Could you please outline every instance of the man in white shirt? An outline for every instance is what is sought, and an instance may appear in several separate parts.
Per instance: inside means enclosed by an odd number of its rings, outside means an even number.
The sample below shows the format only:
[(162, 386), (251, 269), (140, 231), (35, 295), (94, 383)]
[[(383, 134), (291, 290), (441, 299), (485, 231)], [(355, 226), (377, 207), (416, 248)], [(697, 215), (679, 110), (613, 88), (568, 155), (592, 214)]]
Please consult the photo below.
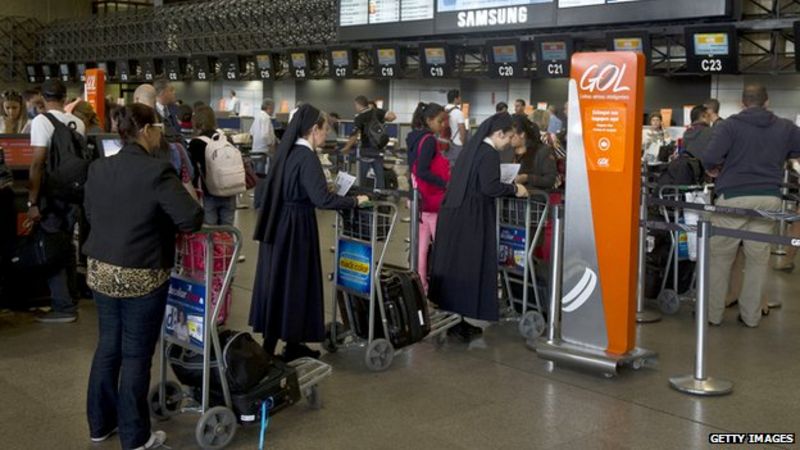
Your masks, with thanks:
[(464, 115), (460, 108), (462, 102), (459, 89), (448, 90), (447, 96), (448, 104), (444, 109), (449, 115), (449, 123), (451, 134), (451, 141), (446, 156), (450, 163), (451, 169), (454, 167), (457, 160), (460, 155), (467, 137), (466, 124), (466, 120)]
[[(47, 233), (65, 232), (71, 234), (74, 223), (71, 217), (72, 207), (55, 199), (50, 199), (42, 189), (48, 155), (55, 129), (54, 125), (46, 115), (40, 114), (33, 119), (31, 127), (31, 145), (33, 149), (33, 161), (30, 168), (30, 185), (27, 217), (31, 224), (40, 224), (41, 230)], [(70, 294), (66, 264), (47, 280), (52, 300), (52, 308), (50, 312), (37, 317), (36, 320), (43, 323), (69, 323), (77, 320), (77, 307)], [(65, 101), (67, 92), (64, 84), (59, 79), (52, 79), (45, 82), (42, 87), (42, 92), (45, 102), (45, 111), (57, 120), (81, 134), (85, 135), (85, 126), (82, 120), (71, 114), (64, 111)]]
[(274, 113), (274, 101), (270, 98), (265, 98), (262, 103), (261, 109), (256, 115), (250, 130), (252, 138), (252, 148), (253, 160), (256, 165), (256, 173), (260, 176), (266, 175), (266, 167), (267, 155), (274, 153), (276, 141), (271, 115)]
[(240, 102), (236, 95), (236, 91), (232, 90), (231, 89), (230, 94), (231, 98), (228, 103), (228, 109), (231, 115), (238, 116), (240, 113)]

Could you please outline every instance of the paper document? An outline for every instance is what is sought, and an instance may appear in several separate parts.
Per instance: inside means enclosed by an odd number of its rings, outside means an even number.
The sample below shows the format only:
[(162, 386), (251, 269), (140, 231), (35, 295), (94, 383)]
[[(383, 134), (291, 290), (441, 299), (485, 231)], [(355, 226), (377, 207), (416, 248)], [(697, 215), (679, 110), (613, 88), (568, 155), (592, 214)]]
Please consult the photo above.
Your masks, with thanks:
[(517, 176), (519, 172), (521, 165), (519, 164), (501, 164), (501, 182), (508, 184), (514, 183)]
[(337, 195), (342, 196), (346, 196), (349, 191), (356, 181), (356, 177), (345, 172), (341, 171), (337, 173), (335, 182)]

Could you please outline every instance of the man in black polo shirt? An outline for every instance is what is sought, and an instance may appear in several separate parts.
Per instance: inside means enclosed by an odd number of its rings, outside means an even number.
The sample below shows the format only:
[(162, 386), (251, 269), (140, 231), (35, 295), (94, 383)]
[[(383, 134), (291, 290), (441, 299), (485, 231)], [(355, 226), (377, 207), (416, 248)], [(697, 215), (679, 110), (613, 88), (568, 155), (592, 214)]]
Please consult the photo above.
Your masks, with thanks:
[[(771, 211), (779, 210), (781, 205), (781, 188), (785, 164), (788, 159), (800, 157), (800, 128), (787, 119), (780, 118), (767, 109), (768, 95), (765, 86), (753, 84), (745, 87), (742, 97), (743, 110), (714, 126), (711, 141), (706, 149), (699, 156), (710, 175), (716, 176), (717, 205), (731, 207)], [(742, 292), (739, 298), (740, 321), (750, 328), (758, 326), (761, 316), (761, 296), (770, 257), (770, 244), (745, 239), (743, 243), (746, 260)], [(709, 310), (709, 322), (718, 326), (722, 321), (731, 268), (742, 239), (718, 236), (711, 239), (711, 288)], [(733, 215), (715, 215), (712, 219), (714, 226), (766, 234), (774, 233), (775, 225), (773, 221)]]
[(358, 144), (360, 134), (360, 144), (358, 156), (360, 169), (359, 178), (362, 184), (372, 187), (373, 183), (366, 183), (371, 169), (374, 176), (374, 188), (385, 188), (385, 177), (384, 177), (382, 148), (375, 148), (370, 141), (367, 129), (372, 119), (377, 119), (380, 123), (391, 122), (396, 119), (396, 115), (379, 108), (364, 96), (357, 96), (354, 101), (356, 113), (354, 120), (354, 131), (346, 145), (341, 149), (345, 153), (349, 153), (354, 145)]

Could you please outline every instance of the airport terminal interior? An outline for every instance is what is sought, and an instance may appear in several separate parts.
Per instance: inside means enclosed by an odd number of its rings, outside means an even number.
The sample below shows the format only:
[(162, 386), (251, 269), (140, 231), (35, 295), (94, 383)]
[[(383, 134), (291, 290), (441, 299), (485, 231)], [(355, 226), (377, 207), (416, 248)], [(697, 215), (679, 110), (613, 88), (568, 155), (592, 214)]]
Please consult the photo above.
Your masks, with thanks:
[(787, 0), (4, 0), (0, 6), (0, 398), (0, 449), (634, 449), (795, 448), (800, 427), (800, 282), (795, 267), (800, 238), (800, 65), (794, 46), (800, 29), (800, 3)]

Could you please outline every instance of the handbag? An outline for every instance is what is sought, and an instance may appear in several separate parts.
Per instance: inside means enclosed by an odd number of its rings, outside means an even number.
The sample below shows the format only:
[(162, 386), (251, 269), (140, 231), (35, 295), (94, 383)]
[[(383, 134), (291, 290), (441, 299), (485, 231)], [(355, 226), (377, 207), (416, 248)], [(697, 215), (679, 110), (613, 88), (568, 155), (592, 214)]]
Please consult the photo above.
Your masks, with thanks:
[(30, 234), (19, 239), (15, 247), (14, 252), (9, 261), (11, 269), (19, 271), (29, 271), (46, 272), (55, 271), (67, 265), (72, 250), (69, 233), (63, 232), (47, 233), (37, 224)]
[(245, 172), (245, 184), (247, 190), (253, 189), (256, 185), (258, 181), (258, 177), (257, 176), (252, 158), (248, 156), (244, 156), (243, 161)]

